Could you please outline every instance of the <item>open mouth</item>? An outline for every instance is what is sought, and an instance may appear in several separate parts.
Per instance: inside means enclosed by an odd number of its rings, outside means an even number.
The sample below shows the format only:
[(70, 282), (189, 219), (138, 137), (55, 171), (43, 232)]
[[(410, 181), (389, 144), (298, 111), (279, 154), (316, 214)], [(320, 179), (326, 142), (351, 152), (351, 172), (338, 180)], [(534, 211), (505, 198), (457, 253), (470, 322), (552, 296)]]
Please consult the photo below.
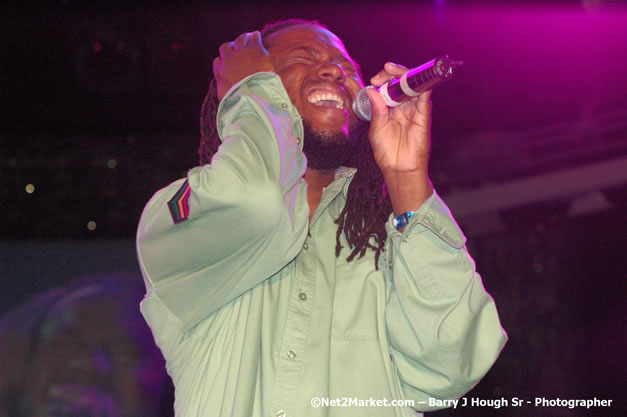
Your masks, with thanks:
[(325, 92), (317, 91), (309, 95), (307, 99), (311, 103), (317, 106), (321, 106), (330, 107), (343, 110), (345, 108), (344, 101), (340, 96), (334, 93), (330, 92)]

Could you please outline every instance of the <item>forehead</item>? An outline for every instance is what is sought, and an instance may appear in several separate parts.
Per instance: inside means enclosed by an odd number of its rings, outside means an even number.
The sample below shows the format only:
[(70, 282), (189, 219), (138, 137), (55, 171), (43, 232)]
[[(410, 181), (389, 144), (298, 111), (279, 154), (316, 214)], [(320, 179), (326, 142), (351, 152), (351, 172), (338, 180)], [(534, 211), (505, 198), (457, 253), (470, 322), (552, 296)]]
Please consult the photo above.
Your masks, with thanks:
[(268, 50), (271, 55), (280, 55), (302, 46), (316, 46), (326, 49), (334, 55), (338, 53), (346, 57), (352, 61), (345, 47), (341, 41), (336, 35), (324, 28), (313, 25), (298, 25), (288, 27), (274, 33), (268, 37)]

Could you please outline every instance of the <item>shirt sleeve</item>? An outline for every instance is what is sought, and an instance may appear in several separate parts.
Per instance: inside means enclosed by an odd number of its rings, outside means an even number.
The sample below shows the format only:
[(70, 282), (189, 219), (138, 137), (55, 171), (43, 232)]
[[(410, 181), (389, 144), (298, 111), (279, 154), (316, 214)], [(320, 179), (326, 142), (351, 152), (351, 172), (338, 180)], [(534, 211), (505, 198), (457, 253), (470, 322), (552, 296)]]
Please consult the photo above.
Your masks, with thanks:
[(388, 236), (386, 244), (386, 265), (383, 269), (389, 287), (385, 315), (392, 358), (405, 398), (413, 399), (417, 410), (426, 411), (444, 407), (429, 406), (429, 399), (454, 400), (465, 394), (485, 375), (498, 356), (508, 337), (500, 324), (494, 301), (483, 287), (481, 279), (465, 246), (466, 240), (443, 201), (434, 193), (412, 217), (402, 233), (392, 226), (392, 215), (386, 225)]
[(140, 264), (149, 295), (156, 295), (160, 301), (182, 324), (183, 330), (187, 330), (227, 303), (276, 273), (298, 254), (306, 237), (309, 214), (303, 177), (307, 162), (302, 152), (302, 123), (277, 75), (270, 73), (258, 73), (241, 81), (226, 94), (218, 109), (218, 129), (222, 143), (210, 164), (190, 170), (186, 177), (157, 192), (144, 209), (137, 232), (137, 248)]

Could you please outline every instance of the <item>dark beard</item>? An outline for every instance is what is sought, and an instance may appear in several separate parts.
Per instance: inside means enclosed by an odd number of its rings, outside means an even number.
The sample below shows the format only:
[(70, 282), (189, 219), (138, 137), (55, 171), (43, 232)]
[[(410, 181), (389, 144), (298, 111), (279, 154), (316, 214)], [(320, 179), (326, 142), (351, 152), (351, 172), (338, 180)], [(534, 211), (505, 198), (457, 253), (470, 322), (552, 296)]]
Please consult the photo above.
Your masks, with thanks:
[(348, 163), (358, 149), (360, 129), (352, 129), (348, 135), (343, 132), (331, 133), (333, 132), (322, 132), (314, 131), (311, 126), (307, 121), (303, 120), (304, 134), (304, 138), (303, 151), (307, 158), (309, 168), (321, 170), (326, 169), (335, 169), (341, 166), (349, 166)]

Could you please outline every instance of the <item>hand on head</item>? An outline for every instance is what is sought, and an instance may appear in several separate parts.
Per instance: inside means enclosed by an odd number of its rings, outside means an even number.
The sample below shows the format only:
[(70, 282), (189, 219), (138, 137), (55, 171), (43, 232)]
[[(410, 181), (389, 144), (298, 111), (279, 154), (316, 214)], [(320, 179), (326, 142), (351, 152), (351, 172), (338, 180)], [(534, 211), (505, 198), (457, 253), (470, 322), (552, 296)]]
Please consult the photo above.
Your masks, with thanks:
[(296, 108), (303, 119), (308, 121), (316, 131), (332, 133), (348, 132), (358, 121), (350, 109), (355, 95), (362, 86), (358, 67), (348, 54), (341, 41), (336, 35), (319, 25), (308, 23), (296, 23), (265, 35), (262, 43), (261, 34), (257, 32), (242, 34), (233, 42), (223, 44), (220, 48), (220, 56), (214, 60), (214, 73), (216, 77), (219, 100), (224, 97), (229, 88), (247, 76), (262, 71), (273, 71), (280, 77), (291, 102)]
[(262, 44), (261, 35), (259, 31), (241, 34), (235, 41), (224, 43), (219, 49), (220, 56), (215, 58), (213, 62), (213, 71), (217, 82), (218, 96), (220, 101), (229, 89), (234, 85), (246, 77), (255, 73), (265, 71), (274, 71), (274, 67), (267, 51)]

